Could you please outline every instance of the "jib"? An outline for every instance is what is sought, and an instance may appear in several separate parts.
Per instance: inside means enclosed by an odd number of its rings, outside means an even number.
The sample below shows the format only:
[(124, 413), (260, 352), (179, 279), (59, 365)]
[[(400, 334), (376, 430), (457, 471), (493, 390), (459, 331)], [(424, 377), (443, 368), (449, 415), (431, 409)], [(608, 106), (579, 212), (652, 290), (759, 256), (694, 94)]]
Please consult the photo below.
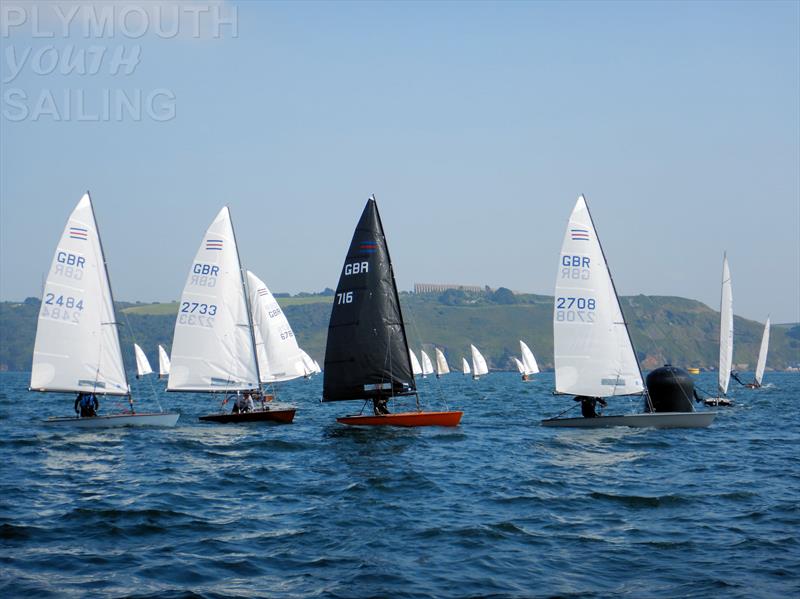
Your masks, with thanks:
[(84, 268), (85, 262), (84, 257), (78, 256), (74, 254), (62, 251), (57, 252), (57, 262), (81, 268)]
[(562, 255), (562, 266), (589, 268), (590, 262), (590, 258), (585, 256), (569, 255)]
[(358, 262), (350, 264), (345, 265), (344, 275), (350, 275), (364, 273), (368, 272), (369, 263), (365, 261), (358, 263)]
[(197, 263), (193, 267), (193, 273), (197, 274), (213, 276), (218, 276), (219, 272), (219, 267), (214, 265)]

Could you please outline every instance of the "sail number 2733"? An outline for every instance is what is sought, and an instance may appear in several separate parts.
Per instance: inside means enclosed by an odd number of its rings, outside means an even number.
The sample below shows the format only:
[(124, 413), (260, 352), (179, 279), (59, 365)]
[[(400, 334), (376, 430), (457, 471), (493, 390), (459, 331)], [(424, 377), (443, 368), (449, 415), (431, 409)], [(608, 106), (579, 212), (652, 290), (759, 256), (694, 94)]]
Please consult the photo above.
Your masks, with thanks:
[(213, 326), (214, 318), (217, 312), (217, 305), (203, 303), (182, 301), (181, 303), (178, 320), (179, 323), (184, 325), (210, 327)]
[(555, 297), (555, 320), (561, 322), (584, 322), (591, 323), (595, 322), (595, 318), (596, 300), (593, 298), (577, 297)]

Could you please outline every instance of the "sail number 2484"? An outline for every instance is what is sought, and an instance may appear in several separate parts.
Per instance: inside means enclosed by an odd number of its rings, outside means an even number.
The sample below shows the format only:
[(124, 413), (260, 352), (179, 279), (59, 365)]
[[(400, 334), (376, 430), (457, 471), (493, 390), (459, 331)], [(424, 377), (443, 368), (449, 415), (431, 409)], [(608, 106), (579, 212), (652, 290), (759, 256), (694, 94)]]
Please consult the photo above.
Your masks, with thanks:
[(556, 297), (555, 302), (555, 320), (561, 322), (586, 322), (591, 323), (595, 322), (595, 316), (596, 300), (593, 298), (577, 297)]

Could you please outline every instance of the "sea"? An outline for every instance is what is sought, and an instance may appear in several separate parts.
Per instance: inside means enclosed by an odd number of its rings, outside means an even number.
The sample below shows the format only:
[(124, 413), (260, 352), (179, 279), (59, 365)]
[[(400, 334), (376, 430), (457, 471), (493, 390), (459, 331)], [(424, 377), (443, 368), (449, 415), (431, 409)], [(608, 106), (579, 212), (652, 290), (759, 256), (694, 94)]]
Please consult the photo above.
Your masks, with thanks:
[[(131, 380), (139, 410), (157, 409), (157, 404), (182, 412), (177, 428), (82, 431), (48, 427), (41, 419), (72, 413), (73, 396), (27, 392), (27, 373), (0, 373), (0, 597), (275, 597), (352, 598), (703, 597), (800, 597), (800, 374), (767, 372), (763, 389), (749, 390), (732, 383), (733, 408), (721, 408), (711, 428), (698, 430), (613, 429), (593, 430), (542, 428), (539, 420), (577, 407), (569, 398), (553, 396), (553, 373), (540, 374), (530, 383), (511, 373), (493, 373), (476, 381), (457, 373), (418, 381), (424, 406), (465, 411), (458, 428), (360, 429), (337, 424), (335, 417), (360, 412), (361, 402), (320, 403), (322, 377), (288, 382), (278, 389), (279, 398), (298, 406), (292, 425), (222, 425), (198, 422), (198, 416), (219, 409), (218, 397), (165, 393), (163, 380)], [(634, 412), (639, 400), (622, 398), (611, 401), (606, 413)], [(715, 389), (715, 372), (694, 377), (702, 389)], [(111, 398), (101, 405), (106, 413), (126, 406)]]

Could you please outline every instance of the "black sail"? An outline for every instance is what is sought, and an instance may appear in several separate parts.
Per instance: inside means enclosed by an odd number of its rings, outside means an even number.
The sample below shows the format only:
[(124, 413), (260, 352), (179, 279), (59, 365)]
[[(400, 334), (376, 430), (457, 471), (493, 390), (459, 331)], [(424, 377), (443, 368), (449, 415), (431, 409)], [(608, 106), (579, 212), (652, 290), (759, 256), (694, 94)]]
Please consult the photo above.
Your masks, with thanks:
[(329, 326), (324, 364), (323, 401), (382, 398), (413, 393), (416, 388), (411, 366), (406, 335), (390, 258), (379, 213), (374, 197), (370, 197), (365, 207), (354, 233), (335, 294)]

